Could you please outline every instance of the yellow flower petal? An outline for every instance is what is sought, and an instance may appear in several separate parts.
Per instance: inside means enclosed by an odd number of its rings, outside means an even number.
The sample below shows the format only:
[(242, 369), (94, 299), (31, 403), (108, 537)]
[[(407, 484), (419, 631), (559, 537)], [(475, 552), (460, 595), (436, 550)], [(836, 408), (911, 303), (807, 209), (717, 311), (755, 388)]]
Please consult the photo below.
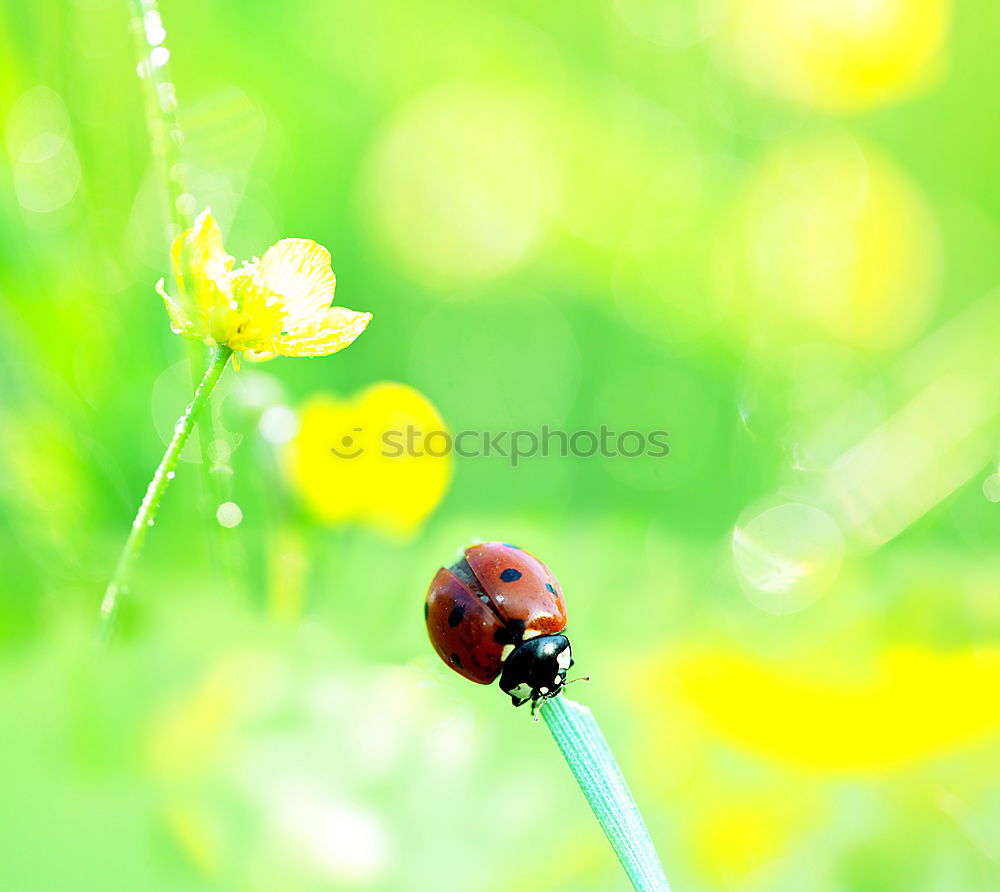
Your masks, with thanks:
[(219, 305), (228, 306), (229, 295), (219, 293), (219, 284), (225, 282), (226, 275), (233, 265), (234, 259), (224, 251), (221, 232), (210, 210), (206, 209), (196, 219), (192, 227), (175, 238), (171, 247), (171, 260), (179, 295), (178, 302), (168, 297), (160, 285), (156, 288), (164, 299), (173, 326), (189, 337), (206, 337), (213, 335), (212, 314)]
[[(211, 213), (210, 209), (206, 209), (195, 220), (192, 228), (180, 237), (182, 241), (181, 246), (190, 266), (195, 286), (195, 295), (198, 303), (208, 311), (213, 307), (217, 284), (233, 266), (234, 258), (225, 252), (220, 228)], [(175, 256), (182, 253), (175, 248)]]
[(249, 352), (274, 353), (276, 338), (280, 335), (283, 325), (283, 311), (277, 296), (261, 288), (256, 279), (254, 265), (248, 265), (229, 275), (228, 280), (229, 303), (218, 305), (213, 315), (213, 330), (217, 341), (225, 343), (237, 352)]
[(156, 290), (163, 300), (169, 317), (171, 327), (174, 332), (191, 337), (199, 336), (197, 328), (181, 305), (177, 302), (166, 292), (164, 279), (162, 277), (156, 284)]
[(294, 238), (280, 240), (266, 252), (254, 271), (256, 285), (280, 297), (285, 312), (284, 331), (296, 337), (300, 331), (312, 331), (324, 312), (333, 303), (336, 279), (331, 267), (331, 254), (313, 240)]
[(277, 351), (279, 355), (291, 357), (314, 357), (330, 355), (350, 345), (364, 330), (372, 317), (371, 313), (353, 311), (343, 307), (332, 307), (324, 313), (319, 326), (314, 331), (303, 331), (299, 337), (283, 336), (277, 340)]
[(234, 271), (234, 258), (225, 253), (221, 231), (208, 208), (196, 218), (193, 226), (175, 239), (171, 248), (171, 260), (180, 296), (176, 300), (166, 293), (162, 280), (156, 287), (165, 303), (172, 328), (185, 336), (204, 339), (208, 344), (224, 344), (253, 361), (264, 361), (278, 356), (309, 357), (329, 355), (349, 345), (365, 328), (372, 315), (331, 306), (336, 282), (329, 252), (312, 240), (292, 238), (280, 241), (265, 252), (264, 259), (251, 261)]

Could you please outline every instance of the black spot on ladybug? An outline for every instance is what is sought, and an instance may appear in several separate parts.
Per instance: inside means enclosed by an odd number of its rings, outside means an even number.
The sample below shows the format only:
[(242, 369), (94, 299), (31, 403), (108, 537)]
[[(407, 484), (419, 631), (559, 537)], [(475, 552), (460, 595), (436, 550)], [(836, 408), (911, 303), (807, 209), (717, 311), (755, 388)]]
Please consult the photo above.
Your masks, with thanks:
[(554, 587), (551, 583), (547, 583), (545, 588), (551, 593), (556, 595), (556, 591)]
[(523, 639), (526, 626), (524, 620), (518, 619), (513, 619), (507, 622), (507, 628), (514, 637), (516, 643)]
[(462, 663), (460, 658), (457, 653), (452, 653), (450, 656), (450, 660), (455, 667), (462, 668)]
[(504, 582), (513, 582), (518, 580), (522, 577), (522, 573), (516, 569), (512, 568), (506, 568), (500, 575), (500, 579)]
[(502, 646), (510, 644), (516, 644), (517, 641), (511, 631), (505, 627), (501, 626), (494, 633), (494, 640)]
[(448, 625), (453, 628), (457, 626), (463, 619), (465, 611), (464, 605), (459, 604), (452, 608), (448, 617)]

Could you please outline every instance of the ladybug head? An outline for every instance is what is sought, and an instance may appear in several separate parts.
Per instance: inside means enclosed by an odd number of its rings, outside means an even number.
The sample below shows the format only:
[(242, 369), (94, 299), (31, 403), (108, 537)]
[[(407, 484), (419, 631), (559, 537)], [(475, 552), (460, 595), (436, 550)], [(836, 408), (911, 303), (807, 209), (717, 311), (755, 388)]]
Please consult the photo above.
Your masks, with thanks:
[(530, 700), (534, 704), (557, 695), (565, 684), (567, 671), (573, 663), (569, 639), (563, 634), (537, 636), (524, 641), (511, 652), (504, 662), (500, 682), (501, 689), (511, 697), (514, 706), (520, 706)]

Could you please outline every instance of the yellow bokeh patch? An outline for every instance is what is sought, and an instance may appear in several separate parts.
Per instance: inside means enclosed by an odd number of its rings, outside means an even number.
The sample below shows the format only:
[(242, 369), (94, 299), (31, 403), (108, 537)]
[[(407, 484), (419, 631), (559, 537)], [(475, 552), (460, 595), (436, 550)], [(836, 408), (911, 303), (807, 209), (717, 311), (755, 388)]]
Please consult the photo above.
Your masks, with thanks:
[(800, 102), (836, 111), (864, 108), (911, 93), (928, 82), (939, 70), (950, 17), (949, 0), (795, 0), (730, 0), (722, 44), (724, 58), (756, 85)]
[(802, 794), (786, 792), (776, 797), (773, 787), (758, 786), (745, 789), (738, 787), (728, 792), (710, 791), (705, 800), (695, 805), (687, 835), (693, 859), (706, 876), (713, 879), (714, 885), (726, 888), (735, 886), (770, 862), (787, 855), (801, 835), (817, 823), (819, 809)]
[(669, 670), (676, 694), (701, 717), (707, 734), (785, 765), (827, 773), (885, 773), (977, 743), (1000, 732), (1000, 702), (995, 695), (1000, 686), (1000, 648), (943, 653), (920, 649), (893, 649), (882, 654), (866, 677), (845, 678), (845, 667), (825, 666), (822, 670), (806, 661), (776, 662), (736, 652), (703, 652), (687, 655)]
[(301, 408), (299, 433), (284, 450), (283, 465), (293, 486), (314, 515), (327, 524), (360, 522), (397, 536), (412, 533), (434, 509), (443, 496), (451, 476), (452, 462), (445, 425), (433, 404), (417, 390), (398, 383), (384, 382), (373, 385), (353, 399), (343, 400), (326, 394), (313, 397)]
[(751, 177), (736, 211), (732, 235), (719, 258), (719, 282), (734, 307), (741, 309), (749, 325), (762, 325), (768, 334), (785, 330), (798, 341), (810, 328), (815, 336), (831, 336), (860, 347), (892, 347), (906, 342), (923, 327), (933, 307), (939, 275), (939, 236), (933, 214), (916, 186), (883, 155), (843, 134), (791, 140), (769, 153)]

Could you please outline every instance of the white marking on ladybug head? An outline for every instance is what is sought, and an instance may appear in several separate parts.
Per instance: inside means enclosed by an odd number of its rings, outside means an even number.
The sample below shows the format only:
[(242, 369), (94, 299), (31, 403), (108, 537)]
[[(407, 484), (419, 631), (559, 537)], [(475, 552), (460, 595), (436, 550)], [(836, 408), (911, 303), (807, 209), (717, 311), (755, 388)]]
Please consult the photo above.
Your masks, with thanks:
[(506, 661), (506, 660), (515, 648), (515, 645), (511, 644), (507, 644), (502, 648), (501, 657), (501, 661)]
[(557, 665), (563, 670), (568, 669), (572, 660), (571, 651), (570, 647), (568, 646), (557, 654)]
[(540, 636), (543, 633), (539, 630), (533, 629), (526, 629), (523, 634), (522, 639), (524, 642), (532, 638)]
[(559, 687), (563, 682), (562, 676), (558, 674), (557, 674), (554, 680), (554, 683), (555, 687)]
[(520, 700), (527, 700), (532, 698), (533, 691), (530, 685), (523, 682), (509, 692), (509, 694)]
[(550, 688), (543, 686), (538, 689), (540, 694), (544, 695), (548, 694)]

